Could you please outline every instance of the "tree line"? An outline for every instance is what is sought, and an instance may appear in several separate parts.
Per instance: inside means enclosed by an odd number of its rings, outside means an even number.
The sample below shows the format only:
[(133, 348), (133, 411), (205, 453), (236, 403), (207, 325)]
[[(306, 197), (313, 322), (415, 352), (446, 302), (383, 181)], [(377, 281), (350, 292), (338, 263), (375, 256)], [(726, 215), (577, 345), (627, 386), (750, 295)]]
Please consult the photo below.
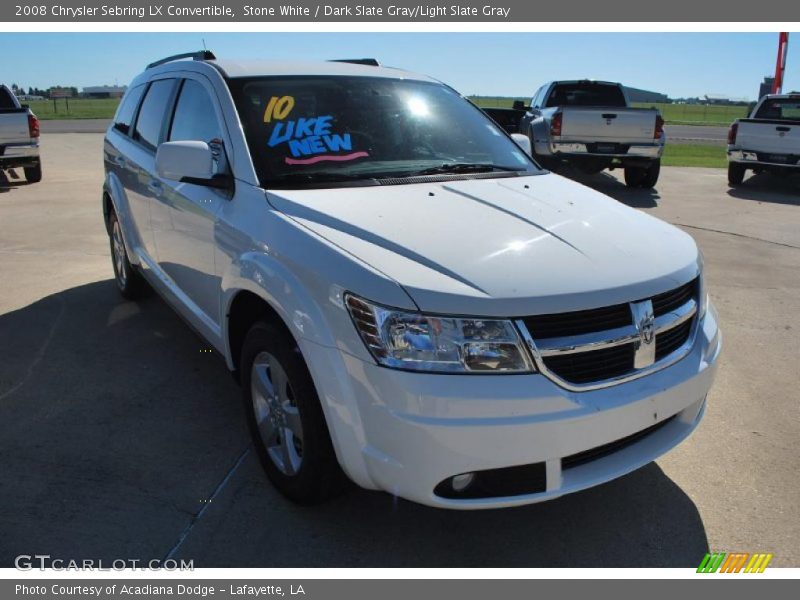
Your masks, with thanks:
[[(12, 83), (10, 87), (12, 92), (17, 96), (25, 95), (36, 96), (41, 96), (47, 98), (49, 98), (51, 88), (45, 90), (35, 87), (28, 87), (26, 92), (26, 88), (15, 83)], [(78, 96), (78, 88), (73, 86), (54, 86), (55, 88), (62, 89), (66, 89), (71, 91), (73, 96)]]

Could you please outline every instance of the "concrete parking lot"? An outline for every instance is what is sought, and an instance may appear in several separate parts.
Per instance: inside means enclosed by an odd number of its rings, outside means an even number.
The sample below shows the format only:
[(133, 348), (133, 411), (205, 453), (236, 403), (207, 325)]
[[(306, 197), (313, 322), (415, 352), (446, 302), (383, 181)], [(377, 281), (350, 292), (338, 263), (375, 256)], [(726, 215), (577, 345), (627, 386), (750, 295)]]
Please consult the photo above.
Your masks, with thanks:
[(708, 286), (724, 331), (723, 357), (704, 423), (692, 437), (661, 460), (614, 482), (551, 502), (517, 509), (469, 513), (435, 510), (355, 488), (325, 507), (300, 508), (281, 498), (266, 481), (250, 448), (238, 391), (221, 360), (155, 295), (138, 303), (126, 302), (116, 293), (101, 214), (102, 134), (50, 134), (43, 137), (44, 180), (38, 185), (0, 184), (0, 567), (11, 567), (17, 554), (48, 554), (59, 558), (145, 559), (175, 557), (195, 560), (195, 566), (509, 566), (697, 566), (706, 551), (772, 552), (774, 566), (800, 566), (800, 368), (800, 180), (759, 176), (730, 191), (723, 170), (665, 168), (656, 191), (627, 190), (615, 173), (581, 178), (583, 182), (637, 208), (682, 227), (695, 238), (705, 254)]

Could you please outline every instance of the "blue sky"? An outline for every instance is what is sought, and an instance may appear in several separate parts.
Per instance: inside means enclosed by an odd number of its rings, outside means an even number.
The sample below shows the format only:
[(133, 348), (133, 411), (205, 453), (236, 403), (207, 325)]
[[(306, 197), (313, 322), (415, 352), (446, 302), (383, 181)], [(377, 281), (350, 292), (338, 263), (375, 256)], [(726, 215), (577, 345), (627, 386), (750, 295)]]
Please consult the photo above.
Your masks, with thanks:
[[(171, 54), (202, 48), (202, 41), (220, 57), (241, 58), (294, 58), (311, 59), (376, 57), (383, 63), (425, 73), (442, 80), (466, 94), (528, 96), (544, 81), (555, 79), (589, 78), (619, 81), (631, 86), (664, 92), (673, 97), (700, 96), (709, 93), (755, 99), (761, 79), (774, 71), (778, 35), (774, 33), (444, 33), (157, 33), (69, 34), (45, 33), (3, 34), (0, 38), (0, 82), (45, 88), (54, 85), (86, 86), (129, 82), (150, 61)], [(791, 39), (784, 90), (800, 89), (800, 40)]]

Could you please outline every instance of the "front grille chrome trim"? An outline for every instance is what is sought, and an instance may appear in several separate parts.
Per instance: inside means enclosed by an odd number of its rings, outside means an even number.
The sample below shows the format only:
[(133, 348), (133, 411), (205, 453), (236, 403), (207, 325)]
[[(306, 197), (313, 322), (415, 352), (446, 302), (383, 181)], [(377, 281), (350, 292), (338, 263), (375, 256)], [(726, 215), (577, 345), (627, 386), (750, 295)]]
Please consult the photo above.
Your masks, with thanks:
[(659, 334), (669, 331), (691, 319), (695, 319), (685, 342), (669, 354), (643, 368), (635, 369), (621, 376), (587, 383), (575, 383), (567, 381), (549, 369), (544, 359), (548, 357), (595, 351), (640, 341), (640, 334), (635, 325), (621, 327), (585, 334), (534, 340), (523, 319), (516, 319), (515, 323), (527, 346), (539, 371), (559, 386), (571, 391), (590, 391), (613, 386), (640, 378), (673, 365), (685, 356), (694, 345), (699, 319), (694, 318), (698, 312), (698, 303), (693, 297), (681, 306), (655, 318), (655, 334), (654, 347)]

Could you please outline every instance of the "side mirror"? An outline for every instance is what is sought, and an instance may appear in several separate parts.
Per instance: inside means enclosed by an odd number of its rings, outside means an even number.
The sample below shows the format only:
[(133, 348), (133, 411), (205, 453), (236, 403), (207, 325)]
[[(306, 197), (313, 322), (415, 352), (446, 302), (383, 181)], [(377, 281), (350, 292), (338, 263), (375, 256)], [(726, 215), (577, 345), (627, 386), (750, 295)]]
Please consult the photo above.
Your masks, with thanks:
[(532, 149), (530, 140), (528, 136), (523, 134), (516, 133), (512, 133), (511, 137), (516, 144), (529, 156), (533, 155), (532, 154)]
[(214, 157), (208, 144), (200, 141), (176, 141), (163, 143), (158, 146), (155, 159), (156, 173), (160, 178), (169, 180), (222, 189), (231, 188), (231, 177), (214, 173)]

